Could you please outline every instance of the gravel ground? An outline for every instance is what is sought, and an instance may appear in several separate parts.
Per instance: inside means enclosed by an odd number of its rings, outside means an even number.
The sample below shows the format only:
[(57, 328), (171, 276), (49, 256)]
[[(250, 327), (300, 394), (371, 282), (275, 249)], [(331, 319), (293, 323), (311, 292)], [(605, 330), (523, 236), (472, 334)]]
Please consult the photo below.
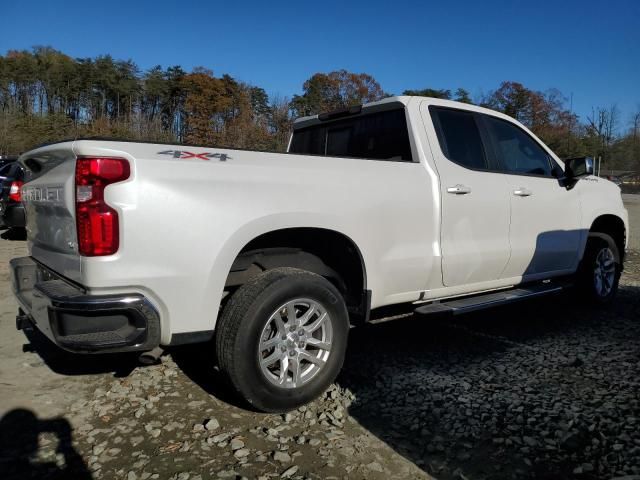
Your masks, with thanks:
[(266, 415), (242, 409), (207, 361), (207, 352), (185, 348), (169, 351), (158, 365), (140, 368), (132, 355), (81, 357), (60, 353), (35, 333), (26, 338), (14, 329), (15, 305), (10, 297), (6, 261), (24, 250), (22, 242), (0, 241), (0, 416), (0, 470), (3, 479), (44, 478), (103, 479), (165, 479), (186, 480), (228, 478), (326, 478), (551, 479), (640, 478), (640, 252), (630, 251), (617, 302), (611, 309), (597, 310), (582, 305), (579, 298), (563, 295), (473, 314), (450, 321), (410, 318), (352, 330), (346, 364), (339, 379), (320, 400), (287, 415)]

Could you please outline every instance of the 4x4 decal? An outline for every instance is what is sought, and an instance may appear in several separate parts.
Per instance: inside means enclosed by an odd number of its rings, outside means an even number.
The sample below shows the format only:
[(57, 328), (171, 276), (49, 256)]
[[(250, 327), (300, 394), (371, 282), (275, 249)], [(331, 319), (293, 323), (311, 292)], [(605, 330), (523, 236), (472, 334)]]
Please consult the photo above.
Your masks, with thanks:
[(175, 158), (184, 159), (192, 159), (209, 160), (213, 158), (217, 158), (221, 161), (225, 161), (232, 158), (224, 153), (215, 153), (211, 152), (195, 153), (187, 151), (175, 150), (166, 150), (158, 152), (158, 154), (166, 155), (170, 155)]

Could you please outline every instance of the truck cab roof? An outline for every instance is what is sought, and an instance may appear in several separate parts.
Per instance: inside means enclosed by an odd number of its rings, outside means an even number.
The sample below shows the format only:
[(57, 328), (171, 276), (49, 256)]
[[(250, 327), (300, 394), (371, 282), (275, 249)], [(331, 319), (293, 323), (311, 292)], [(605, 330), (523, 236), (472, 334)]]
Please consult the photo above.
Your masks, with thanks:
[(332, 111), (304, 117), (300, 117), (294, 120), (293, 125), (294, 130), (322, 123), (331, 120), (344, 117), (393, 109), (401, 106), (405, 106), (414, 101), (426, 100), (433, 104), (446, 107), (474, 111), (480, 113), (488, 114), (514, 122), (515, 119), (494, 110), (472, 104), (432, 97), (420, 96), (411, 96), (401, 95), (388, 97), (378, 101), (366, 103)]

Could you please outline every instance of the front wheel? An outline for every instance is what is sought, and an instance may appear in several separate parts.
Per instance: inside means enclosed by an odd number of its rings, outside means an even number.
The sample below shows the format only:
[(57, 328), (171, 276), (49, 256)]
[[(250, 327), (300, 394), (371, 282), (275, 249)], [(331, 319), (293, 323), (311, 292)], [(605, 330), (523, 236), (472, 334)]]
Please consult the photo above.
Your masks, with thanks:
[(349, 328), (348, 314), (341, 294), (331, 283), (321, 276), (302, 270), (290, 268), (280, 268), (267, 271), (244, 284), (232, 297), (225, 307), (217, 325), (216, 348), (220, 369), (243, 398), (260, 411), (281, 412), (293, 409), (316, 398), (333, 382), (343, 364)]
[(584, 255), (578, 273), (578, 286), (587, 299), (599, 305), (606, 305), (612, 302), (616, 294), (622, 269), (620, 253), (615, 241), (608, 235), (603, 233), (596, 233), (589, 236)]

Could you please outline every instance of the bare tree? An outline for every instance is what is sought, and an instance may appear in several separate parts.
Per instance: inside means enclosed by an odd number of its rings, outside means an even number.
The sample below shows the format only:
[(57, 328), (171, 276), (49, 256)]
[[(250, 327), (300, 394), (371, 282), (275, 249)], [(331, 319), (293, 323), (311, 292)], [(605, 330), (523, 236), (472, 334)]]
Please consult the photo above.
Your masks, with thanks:
[(615, 139), (618, 126), (619, 116), (619, 111), (616, 105), (614, 104), (608, 108), (602, 107), (592, 108), (592, 115), (587, 117), (588, 126), (589, 132), (598, 138), (599, 148), (599, 153), (605, 159), (610, 146)]
[(292, 126), (291, 109), (291, 104), (289, 99), (276, 93), (271, 99), (269, 107), (270, 108), (269, 119), (269, 128), (273, 138), (273, 143), (272, 148), (276, 151), (285, 151), (288, 144)]
[(640, 135), (640, 105), (638, 105), (636, 112), (632, 114), (631, 119), (631, 133), (635, 145)]
[(631, 131), (628, 133), (631, 138), (631, 146), (630, 150), (631, 158), (632, 163), (634, 163), (637, 169), (638, 162), (640, 162), (640, 105), (638, 105), (635, 113), (632, 114), (630, 123), (631, 125)]

